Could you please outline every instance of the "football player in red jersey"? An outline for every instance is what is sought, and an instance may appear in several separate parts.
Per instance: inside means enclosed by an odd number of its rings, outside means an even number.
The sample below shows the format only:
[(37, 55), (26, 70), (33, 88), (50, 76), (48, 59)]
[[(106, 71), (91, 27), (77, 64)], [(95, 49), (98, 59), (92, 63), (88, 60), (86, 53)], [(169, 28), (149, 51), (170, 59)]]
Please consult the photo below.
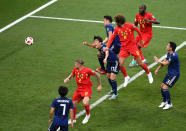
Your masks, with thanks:
[[(139, 34), (138, 36), (137, 36), (135, 40), (136, 40), (137, 44), (139, 49), (140, 55), (142, 62), (147, 64), (147, 60), (145, 58), (142, 53), (141, 48), (146, 48), (151, 40), (153, 36), (152, 29), (152, 23), (156, 24), (160, 24), (160, 22), (156, 19), (154, 15), (148, 12), (146, 12), (146, 5), (141, 5), (139, 8), (139, 13), (136, 15), (135, 22), (134, 21), (135, 26), (138, 26), (139, 23), (140, 27), (140, 30), (142, 34), (142, 39), (144, 42), (144, 44), (140, 44)], [(137, 64), (135, 59), (135, 57), (129, 65), (129, 67), (133, 67)]]
[(139, 50), (135, 41), (134, 36), (134, 31), (136, 31), (138, 33), (141, 45), (142, 44), (143, 44), (142, 36), (140, 30), (132, 24), (130, 23), (125, 23), (125, 17), (122, 15), (116, 15), (114, 18), (117, 25), (117, 26), (114, 31), (114, 32), (107, 45), (107, 48), (111, 46), (110, 45), (115, 37), (117, 36), (115, 35), (119, 35), (120, 42), (121, 44), (121, 48), (119, 53), (119, 57), (120, 69), (123, 74), (125, 78), (125, 81), (123, 86), (126, 87), (128, 83), (130, 78), (127, 74), (126, 67), (125, 69), (124, 63), (127, 57), (128, 57), (131, 55), (135, 57), (138, 63), (138, 65), (142, 67), (145, 71), (148, 77), (149, 81), (149, 83), (151, 83), (153, 82), (153, 78), (151, 73), (148, 68), (146, 64), (141, 62)]
[(100, 75), (93, 70), (88, 68), (84, 66), (84, 61), (81, 59), (77, 59), (75, 63), (75, 67), (72, 72), (64, 81), (65, 84), (67, 82), (75, 76), (76, 81), (77, 85), (77, 88), (74, 94), (72, 99), (74, 106), (74, 117), (73, 122), (76, 123), (76, 107), (77, 103), (78, 103), (82, 100), (83, 100), (83, 104), (85, 108), (86, 112), (86, 116), (82, 122), (84, 124), (86, 124), (88, 121), (90, 117), (90, 110), (89, 101), (91, 97), (92, 92), (92, 88), (91, 88), (93, 84), (92, 83), (90, 79), (90, 76), (95, 75), (95, 76), (97, 79), (99, 84), (97, 90), (97, 91), (101, 91), (101, 80)]

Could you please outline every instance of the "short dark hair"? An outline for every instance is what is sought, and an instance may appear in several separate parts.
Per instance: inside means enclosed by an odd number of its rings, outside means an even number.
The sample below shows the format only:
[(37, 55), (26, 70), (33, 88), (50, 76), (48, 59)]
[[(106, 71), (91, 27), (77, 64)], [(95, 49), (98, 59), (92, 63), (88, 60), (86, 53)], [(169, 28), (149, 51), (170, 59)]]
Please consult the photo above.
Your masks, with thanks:
[(109, 20), (109, 22), (113, 23), (112, 22), (112, 17), (110, 16), (106, 16), (108, 15), (104, 16), (104, 19)]
[(143, 4), (139, 6), (139, 10), (141, 8), (145, 10), (146, 10), (147, 6), (144, 4)]
[(94, 36), (94, 40), (96, 40), (96, 38), (99, 42), (103, 42), (103, 39), (99, 36)]
[(61, 97), (65, 97), (66, 96), (68, 92), (68, 88), (64, 86), (59, 86), (58, 91), (58, 92)]
[(76, 62), (82, 65), (84, 65), (84, 61), (81, 59), (77, 59)]
[(171, 47), (173, 52), (174, 52), (177, 46), (176, 43), (172, 42), (168, 42), (170, 43), (170, 47)]
[(120, 15), (116, 15), (114, 18), (116, 23), (118, 27), (121, 27), (126, 21), (125, 17), (123, 15), (119, 14)]

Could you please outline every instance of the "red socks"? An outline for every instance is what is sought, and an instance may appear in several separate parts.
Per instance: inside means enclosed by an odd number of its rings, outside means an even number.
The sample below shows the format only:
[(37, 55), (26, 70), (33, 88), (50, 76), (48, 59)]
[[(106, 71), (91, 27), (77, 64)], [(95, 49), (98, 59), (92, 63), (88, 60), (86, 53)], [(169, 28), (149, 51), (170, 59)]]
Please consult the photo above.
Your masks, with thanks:
[(89, 115), (90, 113), (90, 105), (89, 104), (86, 106), (84, 106), (86, 111), (86, 114)]
[(124, 77), (127, 77), (128, 76), (127, 73), (125, 66), (121, 67), (120, 68), (121, 72), (123, 73)]
[(146, 64), (144, 63), (143, 62), (141, 67), (145, 70), (146, 74), (149, 74), (150, 72)]

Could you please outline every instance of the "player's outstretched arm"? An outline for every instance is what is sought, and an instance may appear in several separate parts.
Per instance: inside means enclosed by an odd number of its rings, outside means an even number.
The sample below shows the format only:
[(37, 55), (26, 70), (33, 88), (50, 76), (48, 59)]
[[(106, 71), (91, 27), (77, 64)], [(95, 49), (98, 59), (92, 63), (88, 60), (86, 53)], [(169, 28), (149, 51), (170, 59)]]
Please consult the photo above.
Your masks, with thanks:
[(73, 115), (74, 117), (73, 109), (70, 109), (70, 113), (71, 125), (72, 129), (74, 125), (73, 124)]
[(56, 108), (51, 107), (49, 115), (49, 122), (48, 120), (49, 124), (51, 124), (53, 116), (55, 109)]
[(64, 83), (66, 83), (74, 77), (75, 76), (71, 73), (65, 80), (64, 78)]
[(85, 41), (84, 43), (83, 41), (83, 45), (90, 46), (88, 47), (96, 48), (96, 45), (95, 44), (91, 44)]
[(160, 21), (156, 19), (154, 20), (144, 19), (145, 21), (150, 22), (156, 24), (160, 24)]
[(102, 89), (101, 84), (101, 79), (100, 75), (96, 72), (95, 73), (95, 77), (97, 78), (99, 86), (98, 84), (98, 86), (97, 91), (101, 91), (101, 87)]

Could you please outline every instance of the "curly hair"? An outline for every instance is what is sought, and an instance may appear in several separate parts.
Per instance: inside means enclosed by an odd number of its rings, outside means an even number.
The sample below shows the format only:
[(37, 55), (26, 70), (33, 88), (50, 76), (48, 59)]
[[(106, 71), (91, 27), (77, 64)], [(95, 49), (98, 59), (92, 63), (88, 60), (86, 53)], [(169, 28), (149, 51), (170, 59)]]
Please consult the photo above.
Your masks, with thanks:
[(119, 14), (114, 17), (116, 23), (118, 27), (121, 27), (126, 21), (125, 17), (123, 15)]

